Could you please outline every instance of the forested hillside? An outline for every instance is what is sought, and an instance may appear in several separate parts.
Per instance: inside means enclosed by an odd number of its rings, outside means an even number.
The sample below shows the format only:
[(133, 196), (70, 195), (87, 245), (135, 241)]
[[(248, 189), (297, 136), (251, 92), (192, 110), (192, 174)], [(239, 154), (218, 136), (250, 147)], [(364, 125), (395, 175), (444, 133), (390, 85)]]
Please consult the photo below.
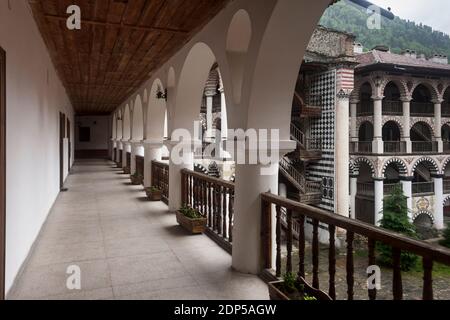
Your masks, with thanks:
[(392, 21), (382, 17), (382, 25), (381, 30), (370, 30), (367, 26), (367, 21), (369, 16), (365, 10), (345, 0), (343, 0), (330, 7), (326, 12), (321, 21), (320, 24), (324, 26), (352, 33), (357, 36), (357, 41), (362, 43), (365, 49), (370, 49), (378, 45), (386, 45), (390, 47), (393, 52), (399, 53), (404, 49), (416, 50), (419, 54), (423, 53), (427, 56), (433, 55), (434, 53), (445, 54), (450, 57), (450, 36), (442, 32), (433, 30), (430, 26), (423, 25), (419, 22), (408, 21), (397, 17)]

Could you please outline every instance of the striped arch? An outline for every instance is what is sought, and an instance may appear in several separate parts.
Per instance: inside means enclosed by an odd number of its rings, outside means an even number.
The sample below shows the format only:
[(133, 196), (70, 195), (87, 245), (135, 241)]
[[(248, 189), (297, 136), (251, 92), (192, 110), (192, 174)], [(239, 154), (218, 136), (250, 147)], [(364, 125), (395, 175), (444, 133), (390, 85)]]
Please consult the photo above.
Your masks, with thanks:
[(440, 170), (438, 165), (435, 160), (429, 157), (423, 157), (419, 159), (413, 164), (411, 175), (413, 175), (417, 168), (419, 164), (423, 164), (430, 170), (431, 174), (437, 175), (440, 174)]
[(420, 211), (414, 214), (412, 221), (415, 222), (419, 216), (424, 215), (428, 216), (431, 220), (434, 225), (435, 223), (435, 218), (431, 212), (423, 210)]
[(450, 163), (450, 157), (448, 157), (443, 164), (442, 168), (442, 172), (444, 175), (447, 167)]
[(410, 92), (411, 92), (412, 95), (417, 88), (417, 87), (421, 85), (425, 86), (430, 91), (432, 98), (432, 100), (440, 100), (441, 98), (441, 96), (438, 89), (436, 84), (425, 79), (423, 79), (414, 82)]
[(402, 137), (406, 136), (406, 134), (405, 129), (401, 120), (397, 117), (383, 117), (383, 119), (382, 126), (384, 127), (388, 122), (392, 122), (396, 123), (399, 129)]
[(450, 195), (449, 195), (444, 199), (443, 204), (444, 208), (448, 202), (450, 205), (449, 200), (450, 202)]
[(409, 94), (407, 85), (405, 81), (401, 79), (396, 78), (396, 77), (395, 77), (390, 76), (386, 77), (382, 84), (381, 89), (382, 92), (384, 93), (389, 83), (392, 83), (396, 85), (400, 92), (401, 96), (406, 96)]
[(429, 118), (411, 118), (410, 129), (412, 129), (415, 125), (419, 123), (423, 123), (427, 125), (429, 127), (430, 131), (432, 134), (433, 138), (436, 137), (435, 129), (434, 126)]
[(367, 164), (370, 168), (372, 172), (373, 177), (376, 177), (376, 170), (375, 166), (373, 162), (367, 158), (363, 157), (359, 157), (353, 161), (354, 165), (354, 170), (358, 172), (359, 174), (360, 164), (363, 163)]
[(355, 176), (359, 175), (359, 171), (353, 160), (350, 160), (349, 165), (349, 172), (351, 176)]
[(408, 174), (408, 169), (406, 163), (402, 160), (398, 158), (390, 158), (392, 159), (388, 159), (384, 164), (382, 170), (382, 176), (385, 176), (386, 171), (388, 167), (392, 164), (396, 164), (398, 169), (399, 169), (399, 175), (402, 176), (407, 176)]

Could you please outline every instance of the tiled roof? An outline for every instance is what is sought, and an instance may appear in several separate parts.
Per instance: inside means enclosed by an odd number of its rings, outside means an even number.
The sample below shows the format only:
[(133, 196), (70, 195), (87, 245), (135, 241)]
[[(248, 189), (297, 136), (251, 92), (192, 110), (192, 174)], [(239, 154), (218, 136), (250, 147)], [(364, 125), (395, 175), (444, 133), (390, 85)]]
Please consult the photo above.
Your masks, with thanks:
[(450, 65), (446, 64), (442, 64), (426, 60), (422, 60), (417, 58), (409, 57), (403, 55), (380, 51), (378, 50), (372, 50), (372, 51), (358, 55), (356, 55), (356, 59), (359, 64), (358, 68), (366, 67), (367, 66), (377, 64), (390, 64), (394, 65), (415, 67), (422, 68), (426, 68), (440, 70), (450, 70)]

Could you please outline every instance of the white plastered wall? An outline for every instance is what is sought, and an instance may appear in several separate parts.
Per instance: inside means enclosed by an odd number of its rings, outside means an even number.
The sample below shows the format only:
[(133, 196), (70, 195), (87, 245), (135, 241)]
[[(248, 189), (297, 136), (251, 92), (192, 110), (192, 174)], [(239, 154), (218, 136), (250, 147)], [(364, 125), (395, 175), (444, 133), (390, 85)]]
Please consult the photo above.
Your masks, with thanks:
[[(0, 1), (0, 46), (6, 51), (7, 59), (6, 73), (7, 133), (7, 187), (6, 192), (7, 202), (6, 227), (6, 292), (10, 289), (38, 234), (59, 192), (59, 112), (63, 112), (71, 122), (71, 137), (74, 137), (73, 131), (74, 125), (72, 107), (50, 59), (48, 52), (25, 0)], [(67, 175), (68, 149), (66, 140), (65, 151), (65, 171)]]

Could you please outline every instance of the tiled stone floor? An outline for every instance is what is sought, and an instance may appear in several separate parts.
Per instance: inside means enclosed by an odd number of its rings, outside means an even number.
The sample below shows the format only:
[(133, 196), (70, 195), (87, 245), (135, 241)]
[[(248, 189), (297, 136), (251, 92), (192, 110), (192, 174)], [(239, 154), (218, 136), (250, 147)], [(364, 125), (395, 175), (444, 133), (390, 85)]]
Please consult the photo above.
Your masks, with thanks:
[[(8, 295), (8, 299), (169, 299), (195, 300), (210, 299), (268, 299), (267, 287), (258, 277), (236, 273), (231, 270), (231, 257), (207, 237), (189, 235), (178, 226), (174, 215), (167, 212), (167, 207), (161, 203), (146, 202), (142, 187), (131, 186), (128, 177), (113, 167), (112, 162), (89, 160), (76, 163), (66, 185), (70, 190), (60, 195), (22, 272)], [(81, 268), (81, 291), (71, 291), (66, 288), (67, 267), (75, 264)]]

